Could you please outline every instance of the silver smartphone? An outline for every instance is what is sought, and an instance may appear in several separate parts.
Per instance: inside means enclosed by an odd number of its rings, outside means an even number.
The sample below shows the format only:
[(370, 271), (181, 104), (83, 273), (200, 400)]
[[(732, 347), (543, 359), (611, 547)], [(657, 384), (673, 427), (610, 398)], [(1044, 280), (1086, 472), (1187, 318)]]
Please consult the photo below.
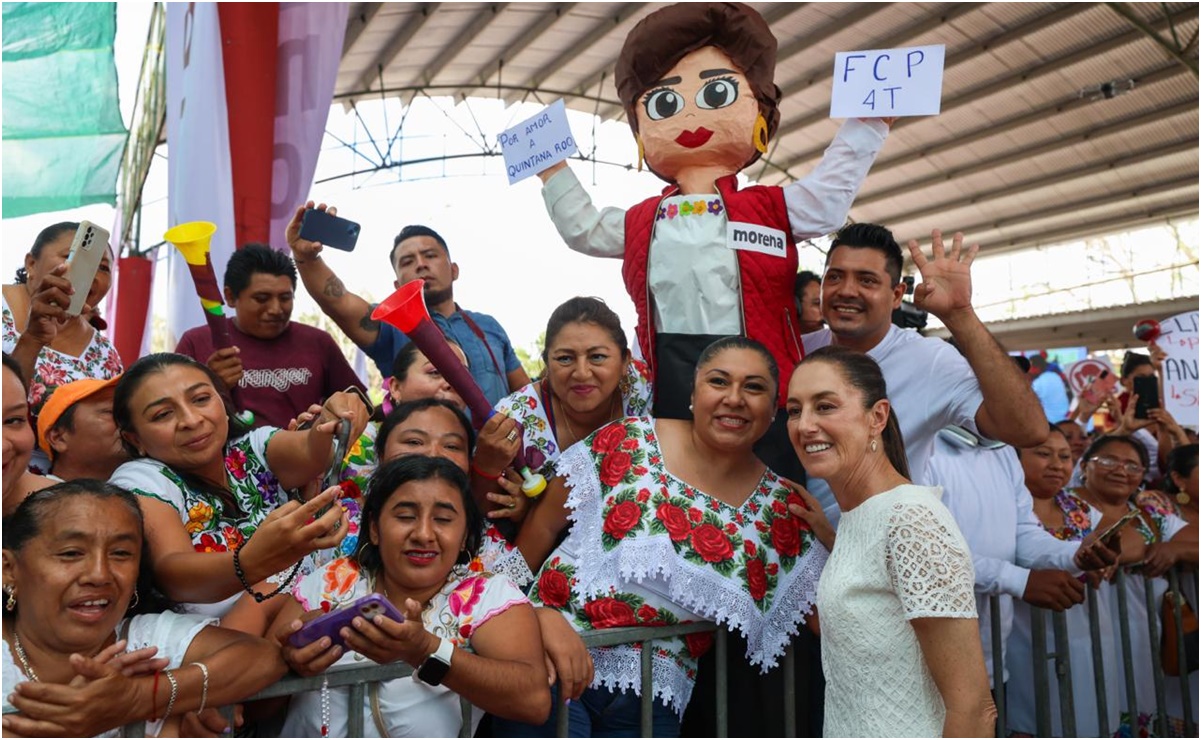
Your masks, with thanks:
[(80, 315), (96, 274), (107, 250), (110, 234), (107, 230), (84, 219), (80, 223), (67, 258), (68, 267), (66, 275), (74, 290), (70, 305), (67, 310), (68, 315), (76, 316)]

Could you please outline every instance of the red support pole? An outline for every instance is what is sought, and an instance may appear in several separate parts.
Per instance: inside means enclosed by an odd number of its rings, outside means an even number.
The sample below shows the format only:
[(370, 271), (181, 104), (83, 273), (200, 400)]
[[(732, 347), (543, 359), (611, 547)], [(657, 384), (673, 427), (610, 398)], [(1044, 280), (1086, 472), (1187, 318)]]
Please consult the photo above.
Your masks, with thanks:
[(112, 340), (126, 367), (140, 357), (150, 305), (153, 263), (150, 259), (140, 256), (126, 256), (118, 259), (118, 286), (120, 298), (114, 323)]

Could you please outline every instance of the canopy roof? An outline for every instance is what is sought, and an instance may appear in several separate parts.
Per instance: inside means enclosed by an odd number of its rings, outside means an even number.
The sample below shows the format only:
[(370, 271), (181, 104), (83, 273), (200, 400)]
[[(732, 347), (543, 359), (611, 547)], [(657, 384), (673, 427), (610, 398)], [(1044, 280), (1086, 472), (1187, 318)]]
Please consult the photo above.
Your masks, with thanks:
[[(780, 130), (765, 163), (747, 173), (763, 183), (787, 183), (812, 169), (839, 124), (827, 117), (835, 51), (945, 43), (947, 48), (941, 116), (899, 120), (852, 210), (852, 219), (887, 224), (901, 240), (923, 237), (935, 226), (962, 230), (992, 253), (1129, 228), (1198, 213), (1198, 153), (1197, 7), (1196, 3), (755, 3), (781, 41), (775, 82), (784, 90)], [(611, 78), (614, 61), (628, 31), (659, 3), (352, 3), (335, 95), (344, 102), (381, 95), (500, 95), (510, 102), (565, 97), (569, 106), (610, 118), (623, 117)]]

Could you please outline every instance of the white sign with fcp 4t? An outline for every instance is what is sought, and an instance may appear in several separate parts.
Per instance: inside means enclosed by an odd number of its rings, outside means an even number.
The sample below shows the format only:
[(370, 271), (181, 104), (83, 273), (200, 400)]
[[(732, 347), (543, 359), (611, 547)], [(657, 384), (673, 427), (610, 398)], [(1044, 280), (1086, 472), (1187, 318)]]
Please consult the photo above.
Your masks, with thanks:
[(924, 46), (893, 49), (837, 52), (835, 60), (830, 116), (834, 118), (865, 118), (936, 115), (940, 112), (941, 92), (945, 53), (945, 45)]

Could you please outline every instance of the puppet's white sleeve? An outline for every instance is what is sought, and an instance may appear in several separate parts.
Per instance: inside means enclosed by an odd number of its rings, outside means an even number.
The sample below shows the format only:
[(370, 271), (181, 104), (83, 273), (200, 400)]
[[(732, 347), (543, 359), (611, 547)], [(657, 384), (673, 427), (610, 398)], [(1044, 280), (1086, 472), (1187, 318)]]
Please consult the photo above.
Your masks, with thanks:
[(800, 240), (828, 234), (842, 227), (853, 202), (888, 133), (888, 127), (881, 121), (874, 119), (863, 121), (847, 119), (815, 168), (808, 176), (783, 188), (791, 227), (795, 239)]
[(625, 220), (625, 211), (619, 208), (607, 207), (598, 211), (592, 202), (590, 197), (570, 168), (565, 168), (553, 176), (543, 185), (542, 193), (549, 214), (560, 235), (572, 250), (592, 256), (616, 258), (623, 258), (625, 246), (624, 230)]

